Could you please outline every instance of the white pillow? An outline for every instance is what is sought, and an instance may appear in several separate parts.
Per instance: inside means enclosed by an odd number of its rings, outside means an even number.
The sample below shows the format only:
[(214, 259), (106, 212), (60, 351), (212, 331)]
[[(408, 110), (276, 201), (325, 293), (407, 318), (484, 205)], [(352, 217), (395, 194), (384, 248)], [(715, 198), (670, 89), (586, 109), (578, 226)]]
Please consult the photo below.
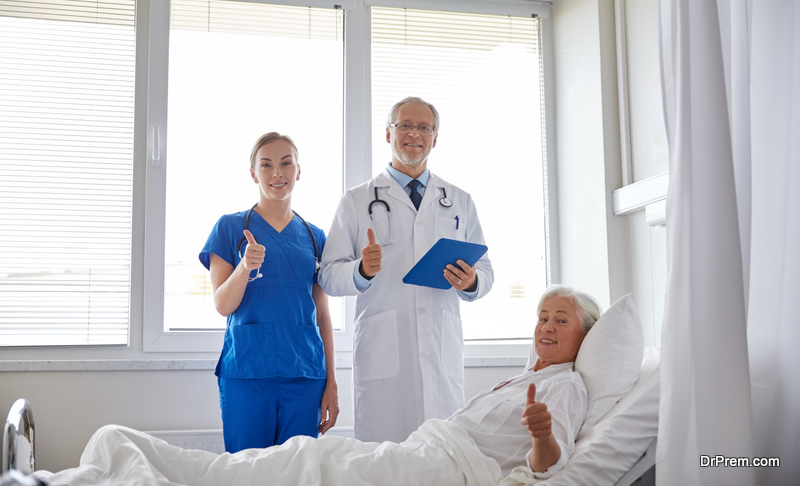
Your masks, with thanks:
[(588, 398), (587, 411), (582, 429), (587, 429), (595, 424), (626, 394), (632, 389), (638, 377), (642, 363), (644, 348), (643, 330), (636, 307), (629, 293), (617, 301), (603, 314), (586, 335), (576, 358), (575, 369), (580, 372), (586, 386)]

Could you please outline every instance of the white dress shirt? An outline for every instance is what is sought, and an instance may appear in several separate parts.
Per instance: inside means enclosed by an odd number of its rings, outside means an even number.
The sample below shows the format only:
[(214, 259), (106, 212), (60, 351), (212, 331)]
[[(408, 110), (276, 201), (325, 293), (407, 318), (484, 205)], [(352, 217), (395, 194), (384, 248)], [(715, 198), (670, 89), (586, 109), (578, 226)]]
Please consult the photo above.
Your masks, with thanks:
[(530, 370), (477, 395), (448, 419), (464, 428), (483, 453), (497, 461), (505, 477), (514, 467), (529, 463), (529, 456), (532, 449), (532, 437), (527, 428), (520, 423), (527, 400), (528, 383), (534, 383), (536, 387), (536, 401), (545, 403), (552, 418), (552, 432), (561, 450), (561, 455), (558, 461), (543, 473), (533, 473), (538, 478), (549, 477), (565, 465), (575, 447), (575, 439), (581, 427), (587, 409), (587, 392), (579, 373), (573, 369), (574, 362), (549, 365), (538, 371)]

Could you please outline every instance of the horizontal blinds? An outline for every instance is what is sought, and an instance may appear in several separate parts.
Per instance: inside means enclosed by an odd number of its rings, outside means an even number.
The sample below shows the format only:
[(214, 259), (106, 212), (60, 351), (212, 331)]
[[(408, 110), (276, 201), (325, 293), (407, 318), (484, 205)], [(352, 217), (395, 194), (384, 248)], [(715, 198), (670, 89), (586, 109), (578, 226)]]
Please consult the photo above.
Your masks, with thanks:
[[(250, 207), (258, 196), (247, 173), (250, 146), (261, 134), (274, 130), (292, 136), (299, 147), (301, 164), (306, 171), (292, 202), (311, 224), (331, 220), (324, 208), (334, 208), (340, 196), (340, 187), (327, 181), (341, 181), (341, 141), (344, 11), (340, 9), (302, 7), (222, 0), (172, 0), (171, 6), (168, 125), (164, 285), (164, 331), (224, 329), (227, 321), (215, 310), (209, 272), (198, 261), (197, 254), (220, 215)], [(216, 192), (222, 196), (198, 201), (191, 196), (191, 188), (214, 181)], [(303, 206), (302, 195), (325, 172), (331, 177), (314, 190), (316, 207)], [(334, 327), (341, 327), (342, 316), (333, 314)], [(317, 146), (304, 145), (303, 140), (313, 141)], [(184, 215), (200, 213), (189, 221)], [(317, 167), (316, 162), (324, 160), (326, 167)]]
[(222, 0), (172, 0), (171, 29), (246, 34), (315, 39), (326, 39), (341, 40), (341, 16), (331, 9), (306, 7), (300, 7)]
[[(476, 204), (496, 274), (492, 291), (487, 297), (469, 305), (469, 311), (461, 314), (465, 341), (477, 340), (530, 339), (529, 311), (546, 287), (543, 164), (543, 125), (540, 32), (539, 18), (395, 8), (371, 7), (372, 148), (373, 174), (383, 171), (391, 158), (391, 146), (386, 143), (386, 118), (393, 104), (408, 96), (417, 96), (433, 104), (441, 115), (438, 137), (428, 166), (433, 173), (470, 192)], [(527, 254), (524, 262), (513, 256)]]
[(0, 346), (24, 346), (128, 344), (131, 239), (134, 77), (134, 0), (87, 1), (73, 0), (3, 1), (0, 5)]
[(130, 0), (4, 0), (0, 4), (0, 16), (42, 20), (49, 20), (65, 22), (85, 22), (89, 23), (119, 25), (132, 27), (134, 23), (134, 16), (135, 2)]
[(533, 54), (539, 57), (538, 20), (534, 18), (395, 8), (372, 7), (372, 79), (374, 148), (383, 149), (385, 144), (383, 140), (386, 115), (393, 104), (408, 95), (417, 94), (423, 97), (452, 103), (470, 109), (464, 102), (475, 96), (474, 85), (488, 73), (505, 72), (511, 73), (522, 67), (522, 60)]

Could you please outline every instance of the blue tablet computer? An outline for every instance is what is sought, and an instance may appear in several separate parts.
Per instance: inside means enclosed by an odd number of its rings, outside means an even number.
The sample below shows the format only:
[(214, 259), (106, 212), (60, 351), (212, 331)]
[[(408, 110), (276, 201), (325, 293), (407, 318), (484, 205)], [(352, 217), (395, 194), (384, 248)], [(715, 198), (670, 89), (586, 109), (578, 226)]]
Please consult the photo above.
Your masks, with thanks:
[(403, 283), (442, 289), (451, 289), (451, 285), (444, 277), (443, 272), (447, 264), (452, 264), (458, 267), (456, 262), (459, 258), (472, 266), (487, 252), (488, 247), (484, 245), (445, 238), (440, 238), (431, 248), (414, 266), (403, 278)]

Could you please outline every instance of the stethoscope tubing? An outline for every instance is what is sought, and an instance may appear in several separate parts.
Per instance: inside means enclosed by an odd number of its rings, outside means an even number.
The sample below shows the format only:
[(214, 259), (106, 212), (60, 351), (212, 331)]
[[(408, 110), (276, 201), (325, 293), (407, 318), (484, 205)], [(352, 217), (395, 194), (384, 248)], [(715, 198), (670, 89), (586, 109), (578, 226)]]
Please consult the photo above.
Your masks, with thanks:
[[(389, 219), (389, 243), (381, 245), (385, 246), (393, 243), (393, 232), (391, 224), (391, 209), (388, 202), (379, 198), (378, 193), (378, 187), (374, 185), (374, 199), (368, 204), (368, 213), (377, 237), (377, 230), (374, 226), (373, 206), (376, 204), (383, 205), (386, 209), (387, 218)], [(443, 197), (439, 199), (439, 202), (442, 207), (449, 208), (453, 206), (452, 201), (447, 197), (446, 190), (443, 186), (442, 189)], [(378, 239), (380, 241), (379, 236)]]
[[(299, 218), (305, 226), (312, 240), (314, 250), (315, 266), (315, 274), (318, 272), (320, 267), (319, 254), (317, 243), (310, 226), (303, 217), (293, 210), (292, 209), (293, 214)], [(257, 203), (251, 207), (246, 216), (244, 229), (249, 230), (249, 224), (250, 216), (257, 206)], [(237, 244), (237, 251), (240, 259), (243, 257), (241, 252), (243, 243), (246, 241), (246, 237), (241, 237)], [(260, 271), (259, 273), (257, 278), (261, 276)], [(253, 234), (253, 238), (258, 242)]]

